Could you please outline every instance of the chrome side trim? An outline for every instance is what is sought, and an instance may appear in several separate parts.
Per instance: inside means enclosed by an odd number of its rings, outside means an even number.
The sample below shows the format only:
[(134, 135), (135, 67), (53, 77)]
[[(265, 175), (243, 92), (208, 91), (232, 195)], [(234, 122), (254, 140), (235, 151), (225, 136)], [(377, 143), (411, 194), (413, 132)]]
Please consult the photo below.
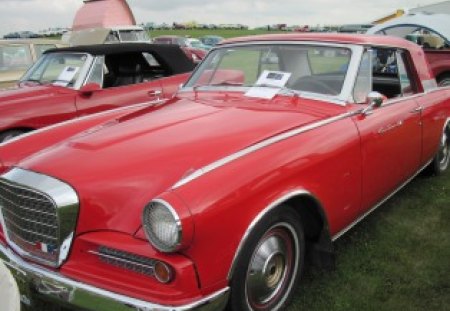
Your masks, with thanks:
[(332, 123), (352, 116), (360, 113), (359, 109), (358, 111), (349, 112), (304, 126), (299, 127), (294, 129), (274, 136), (255, 144), (241, 150), (235, 153), (218, 160), (210, 164), (198, 169), (189, 175), (183, 178), (173, 185), (171, 189), (176, 189), (202, 176), (227, 164), (254, 152), (295, 136), (300, 134)]
[[(226, 287), (203, 298), (186, 305), (178, 306), (162, 305), (130, 297), (92, 286), (66, 277), (57, 273), (29, 263), (14, 254), (11, 250), (0, 243), (0, 258), (12, 273), (18, 284), (22, 294), (32, 302), (33, 297), (26, 297), (27, 293), (29, 293), (30, 287), (48, 298), (69, 306), (82, 308), (83, 310), (98, 311), (106, 311), (115, 310), (134, 311), (138, 310), (145, 311), (183, 311), (187, 310), (204, 311), (219, 311), (225, 309), (229, 294), (229, 287)], [(89, 297), (90, 305), (86, 305), (85, 298)], [(26, 287), (20, 288), (22, 284)]]
[(299, 189), (288, 193), (285, 195), (277, 199), (271, 203), (256, 216), (252, 221), (246, 230), (239, 244), (232, 261), (228, 274), (227, 279), (231, 280), (239, 254), (240, 254), (245, 243), (248, 239), (251, 233), (262, 218), (277, 207), (282, 203), (292, 198), (300, 196), (306, 196), (313, 199), (318, 202), (319, 202), (311, 193), (303, 189)]
[(349, 225), (332, 237), (333, 242), (339, 238), (344, 234), (347, 232), (367, 216), (373, 212), (375, 210), (382, 205), (402, 189), (412, 180), (422, 171), (433, 161), (431, 160), (430, 160), (411, 177), (402, 184), (390, 194), (358, 218)]

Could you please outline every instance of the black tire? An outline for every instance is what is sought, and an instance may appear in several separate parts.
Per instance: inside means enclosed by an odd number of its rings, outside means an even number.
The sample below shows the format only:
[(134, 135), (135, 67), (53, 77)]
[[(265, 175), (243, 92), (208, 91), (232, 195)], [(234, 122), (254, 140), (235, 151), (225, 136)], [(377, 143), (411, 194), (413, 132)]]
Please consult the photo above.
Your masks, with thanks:
[(450, 86), (450, 74), (445, 74), (439, 77), (437, 82), (438, 82), (439, 87), (445, 87)]
[(450, 128), (448, 124), (443, 132), (440, 143), (439, 149), (428, 169), (429, 173), (433, 175), (440, 175), (448, 169), (450, 162)]
[(303, 227), (296, 213), (287, 206), (281, 206), (263, 217), (253, 230), (244, 245), (236, 263), (231, 282), (231, 293), (228, 309), (234, 311), (275, 311), (282, 310), (291, 300), (303, 272), (305, 247)]
[(27, 132), (26, 131), (20, 130), (11, 130), (0, 133), (0, 143), (6, 142), (7, 141), (15, 137), (23, 134)]

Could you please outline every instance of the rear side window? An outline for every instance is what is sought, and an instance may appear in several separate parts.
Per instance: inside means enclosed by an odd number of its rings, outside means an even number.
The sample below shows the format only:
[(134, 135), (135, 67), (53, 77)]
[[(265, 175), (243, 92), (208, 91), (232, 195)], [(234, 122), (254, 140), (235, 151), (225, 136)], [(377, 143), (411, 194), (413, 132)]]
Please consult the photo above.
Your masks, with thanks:
[(375, 91), (380, 93), (388, 98), (394, 98), (412, 95), (418, 91), (414, 83), (409, 65), (408, 58), (405, 51), (389, 48), (373, 48), (366, 51), (362, 58), (353, 93), (354, 100), (358, 103), (364, 103), (367, 95), (370, 91)]

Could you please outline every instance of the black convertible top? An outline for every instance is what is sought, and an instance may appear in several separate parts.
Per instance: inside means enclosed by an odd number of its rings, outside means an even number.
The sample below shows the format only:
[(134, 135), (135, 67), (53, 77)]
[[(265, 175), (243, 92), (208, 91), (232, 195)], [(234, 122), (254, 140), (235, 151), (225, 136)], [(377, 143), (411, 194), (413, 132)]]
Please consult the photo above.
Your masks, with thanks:
[(60, 48), (50, 49), (45, 51), (44, 54), (59, 52), (70, 52), (87, 53), (93, 55), (106, 55), (125, 54), (143, 52), (151, 53), (158, 61), (163, 63), (168, 67), (169, 67), (173, 74), (189, 72), (194, 69), (195, 65), (186, 55), (178, 45), (166, 44), (134, 43), (120, 43), (118, 44), (110, 44), (88, 45)]

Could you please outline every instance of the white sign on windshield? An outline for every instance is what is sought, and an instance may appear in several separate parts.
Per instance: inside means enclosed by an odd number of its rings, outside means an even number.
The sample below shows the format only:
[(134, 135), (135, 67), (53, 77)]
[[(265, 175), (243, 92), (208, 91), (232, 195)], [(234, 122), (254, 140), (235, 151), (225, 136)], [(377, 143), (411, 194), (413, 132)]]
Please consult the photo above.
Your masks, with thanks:
[(60, 74), (56, 80), (55, 79), (54, 85), (62, 86), (64, 87), (68, 85), (70, 83), (77, 73), (79, 69), (79, 67), (68, 66), (64, 68), (64, 69)]
[(245, 95), (249, 97), (254, 97), (268, 99), (272, 99), (279, 91), (279, 90), (285, 86), (291, 75), (291, 73), (285, 72), (275, 71), (271, 71), (265, 70), (260, 76), (253, 87), (248, 90)]

